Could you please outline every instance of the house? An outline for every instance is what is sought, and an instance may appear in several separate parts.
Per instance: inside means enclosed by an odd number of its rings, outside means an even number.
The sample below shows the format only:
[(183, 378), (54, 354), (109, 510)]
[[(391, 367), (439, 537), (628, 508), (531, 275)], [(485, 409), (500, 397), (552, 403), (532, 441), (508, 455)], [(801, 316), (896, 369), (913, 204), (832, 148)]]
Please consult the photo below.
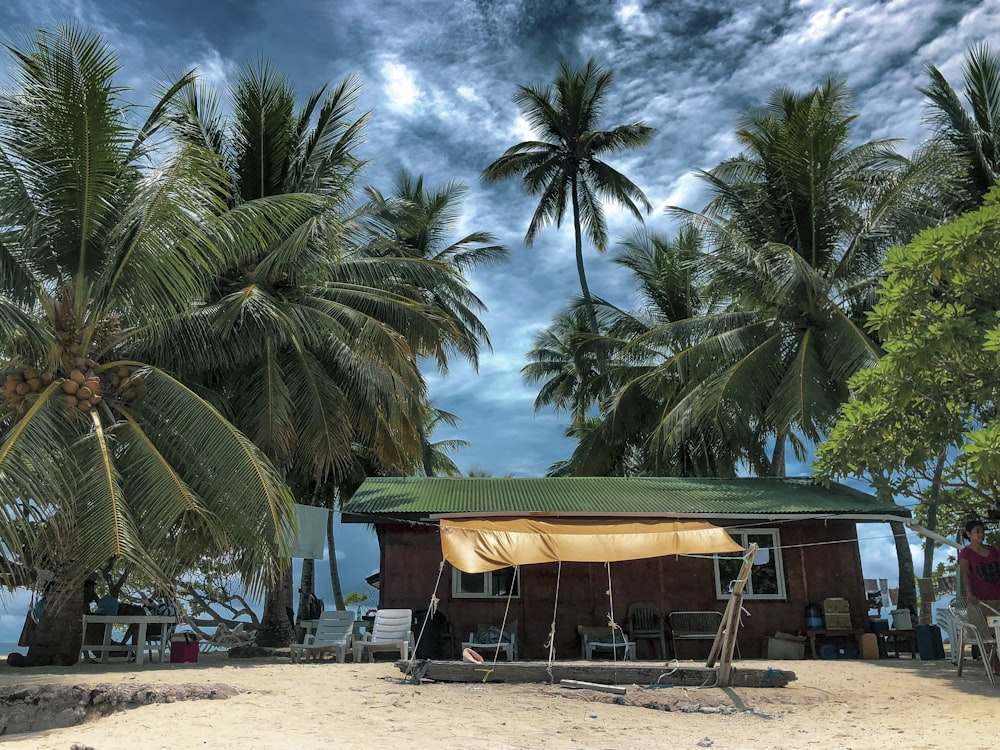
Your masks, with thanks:
[[(443, 562), (439, 518), (553, 518), (701, 520), (724, 528), (743, 548), (754, 541), (762, 549), (745, 590), (739, 644), (743, 657), (760, 656), (766, 637), (778, 631), (804, 634), (806, 605), (838, 597), (848, 601), (852, 629), (868, 629), (868, 610), (857, 535), (857, 523), (909, 519), (908, 510), (841, 484), (821, 485), (808, 478), (368, 478), (343, 509), (343, 521), (374, 524), (380, 544), (380, 607), (426, 611), (434, 595), (457, 643), (481, 623), (499, 624), (510, 601), (507, 622), (516, 621), (521, 659), (547, 659), (549, 634), (554, 620), (556, 658), (577, 658), (581, 651), (577, 625), (606, 625), (609, 613), (622, 625), (631, 602), (654, 602), (662, 611), (725, 610), (730, 582), (741, 566), (740, 552), (725, 555), (669, 556), (609, 563), (554, 563), (544, 563), (471, 574)], [(433, 642), (422, 654), (443, 659), (458, 656), (453, 643)], [(679, 643), (682, 659), (704, 658), (710, 643)]]

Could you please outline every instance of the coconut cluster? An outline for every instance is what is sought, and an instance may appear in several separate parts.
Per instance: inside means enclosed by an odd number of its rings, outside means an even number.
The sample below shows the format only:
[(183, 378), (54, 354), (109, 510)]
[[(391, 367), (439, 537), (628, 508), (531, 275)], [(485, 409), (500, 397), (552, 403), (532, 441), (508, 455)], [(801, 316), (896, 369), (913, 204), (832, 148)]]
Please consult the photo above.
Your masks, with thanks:
[(16, 409), (21, 407), (25, 400), (52, 382), (54, 378), (53, 372), (43, 372), (33, 369), (27, 369), (9, 373), (4, 380), (3, 387), (3, 394), (4, 398), (10, 406)]
[(145, 384), (133, 377), (129, 367), (121, 366), (96, 375), (91, 367), (86, 370), (76, 367), (65, 378), (57, 371), (40, 371), (29, 368), (8, 373), (3, 383), (3, 397), (11, 408), (20, 412), (31, 402), (36, 394), (54, 382), (56, 386), (55, 397), (68, 408), (86, 413), (92, 410), (107, 396), (132, 400), (141, 396), (145, 389)]
[(61, 384), (62, 392), (56, 397), (68, 407), (77, 409), (82, 412), (88, 412), (102, 400), (100, 379), (94, 375), (88, 376), (78, 369), (70, 371), (69, 377), (63, 380)]

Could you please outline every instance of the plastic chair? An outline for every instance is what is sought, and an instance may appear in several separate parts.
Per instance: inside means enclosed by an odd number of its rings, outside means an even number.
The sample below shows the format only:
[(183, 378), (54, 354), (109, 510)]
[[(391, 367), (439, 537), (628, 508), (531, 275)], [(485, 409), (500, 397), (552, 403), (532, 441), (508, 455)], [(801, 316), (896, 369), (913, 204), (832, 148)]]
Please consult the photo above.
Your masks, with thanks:
[(623, 632), (616, 626), (613, 630), (609, 625), (601, 626), (582, 626), (577, 626), (577, 631), (582, 639), (582, 657), (589, 661), (593, 661), (595, 651), (610, 651), (613, 659), (618, 660), (620, 651), (622, 659), (636, 660), (636, 645), (634, 640), (627, 640)]
[(319, 619), (315, 633), (305, 636), (303, 643), (290, 645), (291, 661), (296, 662), (303, 656), (310, 660), (331, 651), (340, 663), (344, 663), (346, 653), (352, 646), (353, 633), (355, 617), (353, 612), (347, 611), (328, 610), (323, 612)]
[(463, 652), (467, 647), (477, 652), (484, 650), (490, 651), (503, 652), (507, 661), (517, 660), (517, 621), (515, 620), (501, 630), (500, 627), (480, 624), (476, 632), (469, 634), (469, 640), (462, 643)]
[(663, 614), (657, 605), (647, 602), (638, 602), (630, 604), (627, 614), (630, 639), (634, 642), (641, 640), (653, 640), (656, 647), (658, 659), (665, 660), (667, 656), (667, 652)]
[(413, 640), (413, 635), (411, 631), (413, 616), (412, 609), (379, 609), (376, 613), (371, 632), (366, 634), (360, 639), (355, 641), (353, 647), (354, 658), (355, 662), (360, 662), (363, 655), (367, 653), (369, 661), (374, 661), (373, 653), (377, 651), (398, 651), (405, 662), (409, 657), (409, 650)]
[(968, 603), (965, 599), (956, 598), (949, 607), (955, 622), (958, 633), (957, 644), (957, 675), (961, 676), (963, 669), (965, 638), (969, 636), (971, 642), (977, 645), (991, 685), (996, 685), (996, 675), (992, 666), (992, 660), (996, 657), (997, 641), (994, 632), (988, 625), (985, 617), (979, 605)]

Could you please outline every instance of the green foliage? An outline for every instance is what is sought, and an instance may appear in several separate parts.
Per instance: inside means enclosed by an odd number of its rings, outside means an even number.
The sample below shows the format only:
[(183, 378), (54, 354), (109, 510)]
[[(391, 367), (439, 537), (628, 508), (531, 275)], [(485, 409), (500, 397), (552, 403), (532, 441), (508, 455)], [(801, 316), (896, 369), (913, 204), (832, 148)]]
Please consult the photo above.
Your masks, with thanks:
[(869, 315), (869, 326), (884, 342), (885, 355), (876, 368), (859, 373), (849, 382), (854, 394), (827, 441), (819, 448), (817, 470), (826, 477), (857, 476), (872, 478), (883, 491), (918, 495), (931, 480), (938, 452), (947, 449), (949, 458), (941, 487), (947, 492), (941, 501), (964, 512), (984, 513), (998, 504), (996, 490), (1000, 482), (1000, 427), (995, 406), (1000, 390), (998, 359), (1000, 336), (1000, 264), (997, 260), (1000, 239), (1000, 189), (994, 187), (982, 208), (964, 215), (948, 225), (923, 232), (911, 244), (892, 250), (886, 262), (887, 276), (881, 286), (881, 299)]
[[(318, 205), (308, 197), (293, 196), (282, 202), (255, 201), (229, 212), (222, 197), (230, 192), (229, 179), (214, 153), (194, 145), (160, 150), (167, 111), (193, 80), (191, 73), (167, 85), (146, 121), (134, 122), (137, 110), (114, 80), (119, 68), (114, 54), (99, 37), (74, 27), (42, 31), (22, 48), (9, 48), (13, 86), (0, 94), (0, 290), (0, 369), (8, 376), (0, 409), (0, 543), (8, 554), (44, 559), (62, 583), (59, 591), (74, 591), (73, 581), (113, 560), (165, 585), (203, 555), (231, 555), (249, 588), (258, 590), (277, 562), (272, 553), (282, 518), (290, 511), (291, 497), (270, 462), (216, 408), (167, 369), (150, 344), (156, 332), (208, 294), (214, 275), (243, 255), (257, 252), (314, 219)], [(186, 353), (205, 345), (205, 336), (179, 347)]]
[(540, 197), (525, 237), (526, 244), (531, 245), (540, 230), (551, 223), (560, 226), (568, 209), (572, 212), (575, 234), (576, 264), (590, 331), (597, 333), (597, 321), (586, 276), (582, 251), (583, 234), (602, 253), (607, 245), (607, 229), (602, 200), (610, 199), (627, 209), (637, 220), (642, 221), (642, 210), (651, 211), (649, 200), (638, 186), (603, 160), (608, 156), (644, 146), (651, 141), (656, 130), (639, 122), (599, 130), (599, 122), (613, 77), (592, 59), (583, 68), (573, 68), (564, 62), (552, 84), (541, 86), (520, 86), (514, 98), (535, 136), (534, 140), (517, 143), (483, 170), (482, 179), (489, 182), (520, 177), (525, 194)]

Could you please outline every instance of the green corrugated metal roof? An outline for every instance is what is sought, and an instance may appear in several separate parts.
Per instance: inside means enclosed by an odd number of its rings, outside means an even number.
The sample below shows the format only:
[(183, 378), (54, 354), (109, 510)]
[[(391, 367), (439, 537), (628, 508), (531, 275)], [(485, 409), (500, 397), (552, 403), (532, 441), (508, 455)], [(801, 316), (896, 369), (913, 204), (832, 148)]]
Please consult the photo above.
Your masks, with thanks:
[(751, 516), (765, 514), (887, 514), (909, 517), (909, 510), (841, 484), (820, 485), (808, 478), (740, 478), (734, 479), (692, 478), (438, 478), (368, 478), (343, 510), (346, 520), (374, 520), (373, 516), (392, 518), (424, 518), (437, 514), (543, 514), (596, 516), (722, 514)]

